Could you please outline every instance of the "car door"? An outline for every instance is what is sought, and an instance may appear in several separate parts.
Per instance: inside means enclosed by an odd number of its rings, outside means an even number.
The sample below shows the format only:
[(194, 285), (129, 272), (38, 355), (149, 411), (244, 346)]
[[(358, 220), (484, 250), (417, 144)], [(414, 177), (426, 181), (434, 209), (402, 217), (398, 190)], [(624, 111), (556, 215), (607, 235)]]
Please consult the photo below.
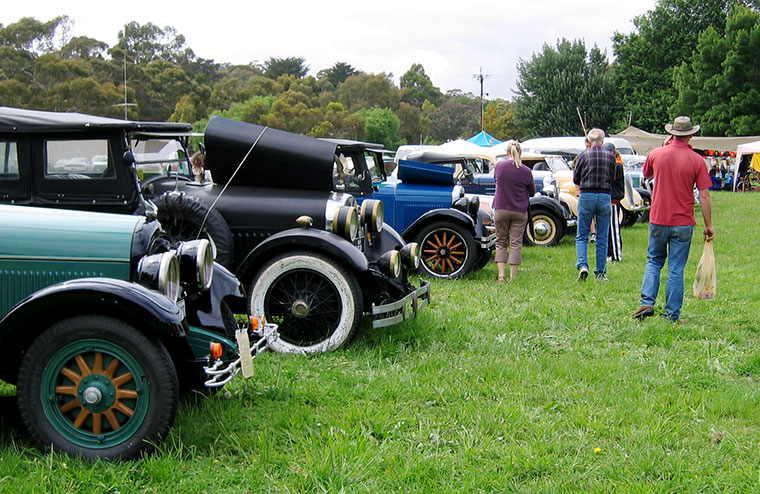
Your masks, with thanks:
[(135, 210), (137, 193), (131, 170), (123, 164), (122, 157), (123, 150), (122, 137), (118, 134), (75, 134), (71, 133), (37, 136), (33, 139), (32, 154), (34, 177), (34, 203), (41, 206), (120, 213), (131, 213)]
[(28, 204), (31, 198), (31, 171), (29, 167), (29, 140), (18, 136), (0, 136), (0, 202), (15, 204)]

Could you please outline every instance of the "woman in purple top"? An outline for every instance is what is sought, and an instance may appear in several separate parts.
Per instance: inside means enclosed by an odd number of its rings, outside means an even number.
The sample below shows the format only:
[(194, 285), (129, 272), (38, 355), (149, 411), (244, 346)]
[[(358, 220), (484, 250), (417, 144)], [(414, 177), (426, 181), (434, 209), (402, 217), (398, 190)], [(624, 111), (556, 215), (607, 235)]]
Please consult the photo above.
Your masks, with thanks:
[[(507, 141), (507, 160), (497, 162), (494, 168), (494, 175), (496, 187), (493, 203), (494, 215), (497, 236), (496, 245), (495, 261), (498, 269), (498, 283), (505, 282), (506, 263), (510, 264), (510, 280), (514, 280), (521, 262), (521, 250), (523, 237), (528, 218), (527, 213), (530, 199), (535, 193), (535, 187), (530, 169), (521, 163), (521, 147), (518, 141)], [(507, 245), (509, 245), (509, 254), (507, 257)]]

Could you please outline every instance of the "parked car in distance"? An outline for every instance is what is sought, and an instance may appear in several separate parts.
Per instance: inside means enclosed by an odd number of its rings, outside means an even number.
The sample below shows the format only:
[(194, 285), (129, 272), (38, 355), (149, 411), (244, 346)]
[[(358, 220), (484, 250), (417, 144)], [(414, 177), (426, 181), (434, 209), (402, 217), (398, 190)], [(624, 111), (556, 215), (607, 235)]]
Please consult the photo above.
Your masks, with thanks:
[[(368, 208), (360, 219), (353, 196), (334, 189), (335, 145), (311, 138), (216, 117), (211, 120), (205, 134), (206, 164), (217, 182), (196, 183), (189, 161), (188, 139), (195, 136), (187, 124), (160, 122), (135, 122), (78, 114), (0, 108), (0, 143), (15, 155), (17, 149), (35, 149), (31, 154), (19, 154), (15, 174), (0, 182), (0, 202), (126, 213), (143, 213), (158, 217), (173, 243), (200, 237), (211, 241), (218, 261), (228, 267), (248, 289), (248, 299), (231, 311), (264, 318), (279, 325), (280, 336), (270, 347), (276, 351), (298, 353), (322, 352), (336, 349), (351, 338), (365, 313), (371, 317), (374, 328), (395, 324), (413, 316), (428, 303), (429, 284), (424, 282), (416, 289), (407, 276), (419, 260), (418, 246), (404, 241), (393, 229), (383, 227), (383, 209)], [(53, 176), (47, 172), (51, 159), (62, 159), (68, 152), (109, 156), (106, 171)]]
[[(534, 153), (551, 154), (561, 155), (571, 162), (581, 152), (585, 149), (585, 138), (581, 136), (567, 136), (565, 137), (545, 137), (527, 140), (522, 143), (523, 150)], [(621, 215), (619, 221), (621, 226), (631, 226), (644, 217), (648, 217), (647, 212), (651, 203), (651, 192), (641, 186), (636, 187), (633, 183), (633, 177), (626, 171), (626, 196), (621, 202)], [(629, 141), (623, 138), (605, 137), (604, 142), (614, 144), (624, 163), (640, 161), (640, 156), (636, 154)]]
[[(483, 171), (482, 160), (433, 150), (427, 150), (410, 154), (402, 162), (406, 168), (413, 167), (422, 168), (421, 173), (413, 179), (417, 181), (433, 183), (434, 177), (440, 174), (442, 182), (457, 183), (468, 193), (480, 196), (492, 196), (495, 192), (495, 183), (492, 171)], [(524, 242), (528, 245), (552, 246), (557, 244), (565, 234), (576, 226), (577, 218), (571, 214), (570, 209), (559, 200), (559, 191), (551, 174), (541, 174), (540, 183), (535, 186), (539, 193), (530, 199), (531, 228), (526, 228)], [(547, 165), (543, 158), (532, 161), (527, 161), (526, 165), (540, 163)], [(489, 197), (487, 204), (492, 203)], [(539, 191), (546, 191), (543, 195)], [(547, 157), (550, 161), (553, 157)]]
[(210, 387), (232, 378), (276, 338), (276, 326), (269, 325), (259, 334), (249, 333), (248, 328), (239, 329), (252, 344), (241, 348), (222, 331), (190, 325), (186, 316), (189, 307), (203, 305), (215, 274), (207, 240), (185, 242), (173, 250), (167, 249), (158, 224), (143, 217), (6, 205), (0, 207), (0, 341), (5, 351), (0, 366), (0, 379), (16, 385), (20, 416), (28, 432), (41, 448), (49, 448), (75, 456), (112, 459), (134, 458), (152, 450), (168, 432), (175, 417), (180, 390), (206, 381)]

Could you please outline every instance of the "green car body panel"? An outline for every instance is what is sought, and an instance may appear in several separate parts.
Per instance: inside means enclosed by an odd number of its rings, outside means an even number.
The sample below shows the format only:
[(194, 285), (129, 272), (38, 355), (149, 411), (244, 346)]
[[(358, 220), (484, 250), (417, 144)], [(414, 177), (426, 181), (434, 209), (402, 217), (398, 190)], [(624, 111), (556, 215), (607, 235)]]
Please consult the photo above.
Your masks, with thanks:
[(136, 216), (71, 211), (61, 214), (61, 210), (0, 205), (0, 293), (0, 313), (5, 313), (18, 302), (30, 294), (52, 284), (77, 278), (104, 277), (129, 281), (131, 277), (130, 255), (135, 228), (144, 218)]

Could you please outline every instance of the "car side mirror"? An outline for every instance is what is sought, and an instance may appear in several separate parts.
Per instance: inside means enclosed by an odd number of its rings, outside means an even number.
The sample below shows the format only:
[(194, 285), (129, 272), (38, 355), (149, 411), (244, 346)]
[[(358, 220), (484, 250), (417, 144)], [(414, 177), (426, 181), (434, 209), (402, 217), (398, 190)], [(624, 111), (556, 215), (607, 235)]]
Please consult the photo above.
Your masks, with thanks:
[(135, 164), (135, 159), (134, 155), (131, 150), (128, 150), (123, 153), (123, 158), (122, 156), (123, 161), (126, 166), (130, 167)]

